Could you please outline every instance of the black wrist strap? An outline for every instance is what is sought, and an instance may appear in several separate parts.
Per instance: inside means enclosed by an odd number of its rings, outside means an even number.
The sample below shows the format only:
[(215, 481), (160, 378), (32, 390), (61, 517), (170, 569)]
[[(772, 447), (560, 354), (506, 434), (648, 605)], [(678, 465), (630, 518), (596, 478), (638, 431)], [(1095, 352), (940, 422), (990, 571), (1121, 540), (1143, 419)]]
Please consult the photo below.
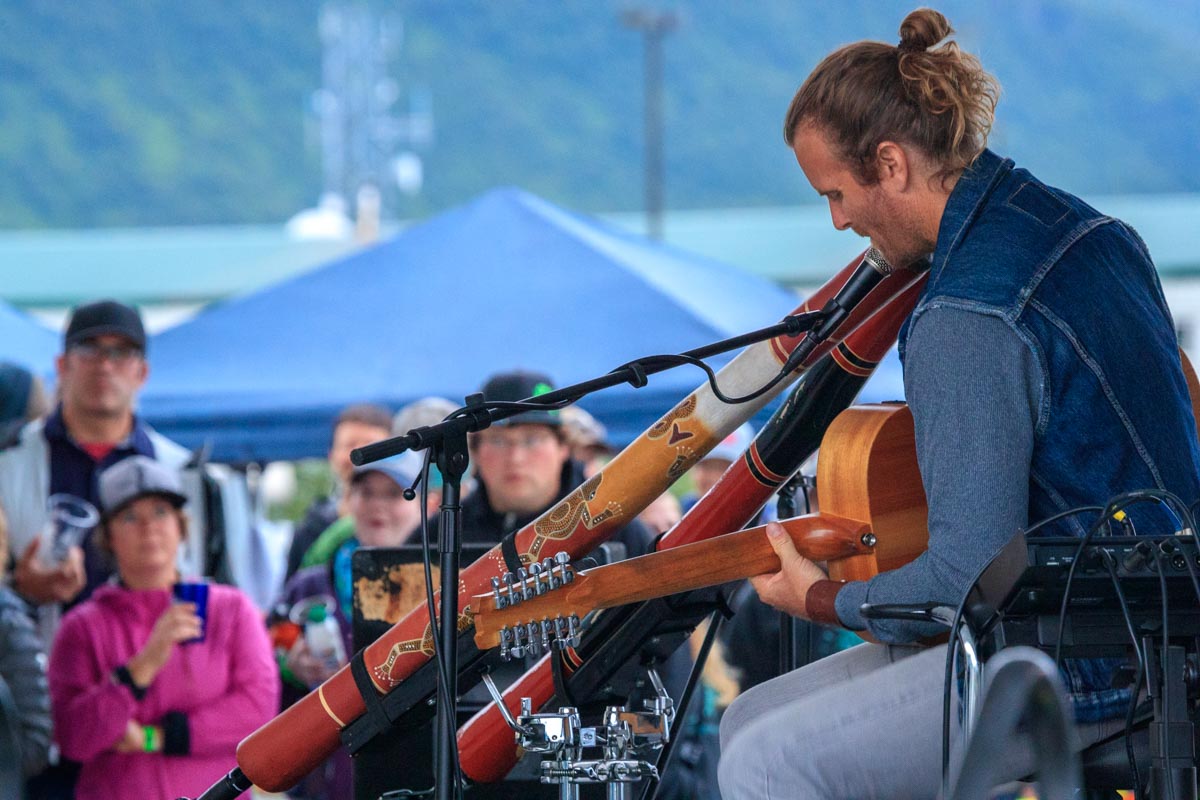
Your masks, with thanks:
[(123, 664), (116, 667), (113, 671), (113, 675), (117, 683), (128, 687), (134, 696), (135, 700), (141, 701), (146, 696), (147, 688), (136, 684), (127, 666)]
[[(550, 658), (553, 683), (556, 695), (568, 706), (579, 706), (578, 702), (574, 697), (567, 682), (567, 676), (564, 666), (565, 650), (560, 651), (552, 651)], [(535, 713), (540, 709), (534, 709)]]
[(394, 724), (395, 720), (388, 711), (384, 704), (380, 695), (370, 677), (364, 658), (365, 648), (356, 653), (350, 660), (351, 673), (359, 693), (363, 700), (367, 715), (379, 731), (386, 731)]
[(519, 568), (523, 566), (520, 556), (515, 544), (515, 539), (516, 533), (514, 532), (502, 538), (500, 544), (502, 556), (509, 571), (515, 574)]

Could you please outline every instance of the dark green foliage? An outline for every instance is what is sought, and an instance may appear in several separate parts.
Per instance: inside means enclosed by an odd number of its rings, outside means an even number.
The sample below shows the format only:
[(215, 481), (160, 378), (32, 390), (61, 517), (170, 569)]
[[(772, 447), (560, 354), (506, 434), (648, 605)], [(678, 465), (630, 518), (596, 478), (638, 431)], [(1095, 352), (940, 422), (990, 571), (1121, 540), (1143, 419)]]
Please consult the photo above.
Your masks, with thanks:
[[(207, 0), (195, 3), (8, 0), (0, 5), (0, 227), (150, 225), (280, 221), (317, 200), (320, 170), (314, 127), (305, 110), (321, 79), (317, 0)], [(431, 89), (438, 138), (425, 157), (425, 192), (395, 207), (404, 217), (437, 211), (499, 184), (517, 184), (566, 206), (592, 211), (638, 209), (642, 199), (642, 36), (619, 25), (619, 0), (409, 0), (375, 5), (403, 16), (405, 33), (396, 76), (403, 87)], [(1200, 14), (1179, 9), (1164, 17), (1131, 0), (1052, 0), (985, 3), (951, 0), (938, 5), (1005, 87), (993, 145), (1058, 184), (1080, 193), (1200, 191), (1200, 56), (1191, 44), (1200, 34)], [(915, 4), (885, 0), (844, 0), (840, 2), (689, 0), (672, 4), (684, 19), (666, 43), (667, 203), (674, 208), (789, 204), (813, 199), (781, 138), (781, 119), (794, 90), (823, 53), (857, 37), (895, 41), (899, 21)]]
[(278, 221), (306, 204), (319, 188), (318, 163), (303, 138), (303, 103), (319, 79), (319, 47), (315, 32), (316, 3), (224, 2), (176, 3), (146, 1), (113, 3), (16, 2), (0, 4), (0, 224), (6, 227), (37, 225), (70, 226), (185, 224)]

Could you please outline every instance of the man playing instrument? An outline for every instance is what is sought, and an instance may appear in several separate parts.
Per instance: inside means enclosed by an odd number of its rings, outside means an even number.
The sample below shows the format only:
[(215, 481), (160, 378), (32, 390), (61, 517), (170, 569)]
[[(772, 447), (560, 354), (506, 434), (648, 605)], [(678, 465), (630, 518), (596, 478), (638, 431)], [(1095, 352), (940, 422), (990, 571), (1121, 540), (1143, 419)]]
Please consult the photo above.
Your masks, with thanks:
[[(900, 335), (906, 394), (915, 422), (918, 460), (929, 506), (929, 550), (913, 562), (864, 582), (837, 583), (799, 554), (777, 524), (772, 537), (782, 571), (753, 579), (763, 600), (796, 616), (867, 632), (881, 644), (863, 644), (761, 685), (734, 701), (722, 723), (721, 789), (726, 800), (775, 797), (934, 797), (940, 789), (944, 646), (921, 648), (920, 640), (945, 632), (928, 623), (864, 620), (862, 603), (959, 603), (973, 578), (1019, 528), (1081, 505), (1100, 505), (1119, 492), (1148, 488), (1171, 490), (1189, 503), (1200, 497), (1200, 454), (1172, 322), (1147, 248), (1129, 226), (1042, 182), (985, 147), (1000, 87), (976, 60), (944, 40), (953, 31), (941, 13), (921, 8), (903, 20), (898, 46), (866, 41), (845, 46), (826, 57), (799, 89), (786, 116), (785, 137), (809, 183), (828, 201), (834, 226), (864, 235), (895, 265), (931, 258), (929, 283)], [(1129, 694), (1110, 689), (1111, 668), (1092, 660), (1067, 671), (1082, 745), (1121, 729)], [(1005, 767), (1015, 779), (1033, 766), (1030, 749), (1015, 742)], [(1063, 518), (1054, 533), (1083, 535), (1089, 517)]]

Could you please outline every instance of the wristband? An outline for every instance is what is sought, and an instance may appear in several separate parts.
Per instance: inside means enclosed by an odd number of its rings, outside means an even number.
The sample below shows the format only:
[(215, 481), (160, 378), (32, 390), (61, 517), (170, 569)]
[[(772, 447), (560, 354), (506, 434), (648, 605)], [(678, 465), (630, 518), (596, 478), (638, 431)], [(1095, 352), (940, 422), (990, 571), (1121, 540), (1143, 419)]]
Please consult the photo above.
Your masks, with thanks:
[(159, 752), (166, 756), (190, 754), (190, 728), (187, 715), (179, 711), (168, 711), (159, 722)]
[(143, 750), (147, 753), (154, 753), (158, 751), (158, 737), (156, 728), (151, 725), (143, 726), (144, 740)]
[(836, 597), (844, 582), (829, 580), (820, 580), (811, 584), (807, 592), (805, 601), (806, 615), (808, 619), (819, 624), (843, 627), (836, 610)]
[(140, 701), (145, 697), (147, 691), (146, 687), (138, 686), (134, 680), (127, 666), (123, 664), (115, 668), (112, 674), (117, 683), (128, 687), (134, 696), (135, 700)]
[(276, 650), (276, 662), (279, 670), (280, 676), (283, 681), (307, 692), (312, 689), (297, 677), (287, 664), (287, 660), (286, 653), (280, 650)]

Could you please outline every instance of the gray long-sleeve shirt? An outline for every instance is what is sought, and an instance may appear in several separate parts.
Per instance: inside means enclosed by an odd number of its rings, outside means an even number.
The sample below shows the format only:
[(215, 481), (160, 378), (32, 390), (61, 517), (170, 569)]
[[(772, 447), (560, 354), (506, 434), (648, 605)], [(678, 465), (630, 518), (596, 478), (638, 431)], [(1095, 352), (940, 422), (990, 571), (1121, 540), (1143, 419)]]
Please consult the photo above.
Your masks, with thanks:
[(904, 642), (944, 632), (939, 626), (920, 623), (864, 620), (858, 609), (864, 603), (922, 603), (933, 600), (956, 606), (979, 571), (1028, 520), (1028, 482), (1043, 377), (1033, 353), (1000, 318), (940, 306), (927, 311), (913, 324), (907, 346), (904, 381), (907, 400), (914, 417), (918, 463), (929, 503), (929, 549), (911, 563), (863, 582), (847, 583), (836, 596), (836, 611), (847, 628), (868, 630), (883, 642)]

